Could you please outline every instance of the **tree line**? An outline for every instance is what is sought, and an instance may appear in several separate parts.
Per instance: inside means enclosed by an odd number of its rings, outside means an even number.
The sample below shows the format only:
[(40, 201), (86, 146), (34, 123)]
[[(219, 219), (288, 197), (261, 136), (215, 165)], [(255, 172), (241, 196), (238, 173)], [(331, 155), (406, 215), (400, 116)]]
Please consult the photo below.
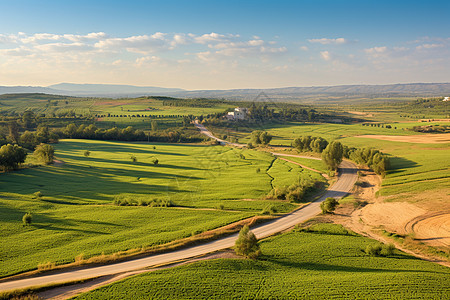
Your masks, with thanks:
[(338, 141), (334, 141), (330, 143), (322, 137), (303, 136), (298, 138), (296, 138), (291, 145), (301, 152), (314, 152), (322, 154), (322, 160), (330, 170), (336, 170), (344, 158), (349, 159), (359, 164), (365, 165), (372, 169), (376, 174), (384, 176), (390, 165), (389, 157), (380, 151), (372, 148), (362, 148), (348, 147), (342, 144)]

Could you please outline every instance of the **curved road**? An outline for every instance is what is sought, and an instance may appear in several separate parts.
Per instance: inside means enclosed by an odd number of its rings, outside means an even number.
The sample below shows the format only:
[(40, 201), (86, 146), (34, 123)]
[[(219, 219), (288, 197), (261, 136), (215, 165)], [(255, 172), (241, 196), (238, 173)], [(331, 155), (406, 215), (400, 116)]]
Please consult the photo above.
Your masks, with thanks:
[[(238, 235), (237, 233), (221, 239), (196, 246), (171, 252), (123, 262), (94, 267), (88, 267), (80, 270), (64, 271), (49, 275), (42, 274), (41, 276), (2, 282), (0, 284), (0, 291), (5, 291), (66, 282), (122, 273), (183, 260), (216, 251), (228, 248), (233, 247)], [(290, 228), (317, 215), (321, 212), (320, 207), (320, 203), (328, 197), (340, 198), (347, 194), (352, 188), (357, 178), (357, 172), (356, 165), (348, 161), (343, 161), (340, 166), (340, 173), (338, 179), (327, 191), (321, 198), (310, 204), (298, 210), (265, 224), (253, 227), (252, 230), (258, 239), (260, 239)], [(198, 124), (203, 128), (202, 133), (208, 132), (214, 138), (210, 132), (202, 125)]]

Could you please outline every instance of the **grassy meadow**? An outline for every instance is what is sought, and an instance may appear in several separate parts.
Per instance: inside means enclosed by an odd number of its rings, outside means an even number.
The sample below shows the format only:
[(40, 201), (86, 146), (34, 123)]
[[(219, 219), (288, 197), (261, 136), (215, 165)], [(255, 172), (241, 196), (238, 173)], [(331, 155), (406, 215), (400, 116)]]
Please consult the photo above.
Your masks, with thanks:
[[(0, 276), (5, 276), (32, 269), (48, 262), (59, 264), (73, 262), (77, 256), (82, 255), (87, 258), (98, 255), (162, 244), (225, 225), (261, 213), (269, 204), (281, 213), (293, 210), (297, 205), (285, 202), (263, 199), (273, 186), (290, 185), (301, 177), (324, 180), (318, 174), (278, 159), (265, 152), (250, 150), (233, 149), (228, 147), (199, 145), (134, 143), (85, 140), (64, 140), (55, 145), (57, 158), (64, 163), (0, 174), (0, 237), (3, 242), (0, 246)], [(116, 199), (171, 201), (175, 207), (123, 206), (112, 205)], [(27, 212), (34, 214), (31, 226), (22, 226), (22, 216)], [(160, 162), (156, 165), (152, 164), (155, 157)], [(35, 192), (40, 192), (43, 196), (35, 197)], [(90, 151), (90, 156), (83, 155), (86, 150)]]
[(370, 245), (378, 245), (376, 241), (356, 235), (337, 225), (317, 224), (312, 227), (310, 232), (292, 232), (266, 239), (261, 242), (262, 257), (256, 261), (239, 259), (219, 259), (198, 262), (165, 270), (160, 270), (132, 277), (79, 296), (75, 299), (235, 299), (269, 299), (274, 297), (280, 299), (443, 299), (450, 297), (449, 268), (414, 258), (399, 251), (388, 257), (372, 257), (365, 254), (364, 249)]

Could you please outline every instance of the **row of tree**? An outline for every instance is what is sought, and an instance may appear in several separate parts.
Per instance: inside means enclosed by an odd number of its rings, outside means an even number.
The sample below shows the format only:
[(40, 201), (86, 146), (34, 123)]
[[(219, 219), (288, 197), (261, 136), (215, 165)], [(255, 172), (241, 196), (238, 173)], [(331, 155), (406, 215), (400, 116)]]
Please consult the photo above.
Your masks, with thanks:
[(303, 136), (302, 137), (296, 138), (293, 143), (293, 147), (297, 148), (300, 152), (306, 152), (311, 151), (319, 153), (322, 153), (325, 148), (327, 147), (328, 143), (329, 142), (321, 137)]
[(385, 154), (376, 149), (368, 148), (349, 148), (346, 152), (346, 157), (357, 163), (366, 165), (370, 168), (377, 174), (384, 176), (389, 168), (390, 164), (389, 157)]
[(390, 166), (389, 157), (378, 150), (370, 148), (357, 148), (344, 146), (339, 141), (334, 141), (330, 143), (326, 140), (320, 137), (303, 136), (294, 140), (293, 145), (296, 148), (301, 152), (313, 151), (314, 152), (322, 153), (322, 160), (330, 170), (336, 170), (344, 157), (353, 161), (359, 164), (366, 165), (370, 168), (377, 174), (384, 176), (389, 168)]

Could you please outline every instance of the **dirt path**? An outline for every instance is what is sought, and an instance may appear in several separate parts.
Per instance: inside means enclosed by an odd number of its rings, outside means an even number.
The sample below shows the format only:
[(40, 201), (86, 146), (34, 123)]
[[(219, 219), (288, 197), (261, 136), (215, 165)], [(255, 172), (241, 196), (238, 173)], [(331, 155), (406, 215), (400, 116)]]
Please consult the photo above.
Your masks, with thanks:
[(377, 139), (382, 140), (399, 142), (418, 143), (450, 143), (450, 134), (448, 133), (446, 134), (424, 134), (420, 135), (400, 136), (377, 135), (364, 135), (356, 136), (354, 137), (364, 138)]

